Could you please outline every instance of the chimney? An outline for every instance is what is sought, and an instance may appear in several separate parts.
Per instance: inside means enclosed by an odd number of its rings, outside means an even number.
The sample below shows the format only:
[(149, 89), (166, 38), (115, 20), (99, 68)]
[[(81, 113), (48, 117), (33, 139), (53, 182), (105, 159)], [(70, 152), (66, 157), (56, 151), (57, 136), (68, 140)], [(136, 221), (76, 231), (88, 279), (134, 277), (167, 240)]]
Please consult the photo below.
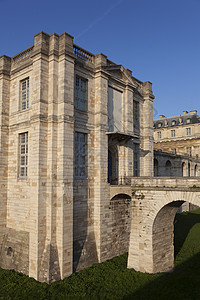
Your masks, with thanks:
[(160, 118), (165, 118), (165, 116), (164, 115), (160, 115)]
[(197, 114), (197, 110), (192, 110), (194, 111), (190, 111), (190, 114)]
[(188, 114), (188, 111), (183, 111), (183, 115), (184, 115)]

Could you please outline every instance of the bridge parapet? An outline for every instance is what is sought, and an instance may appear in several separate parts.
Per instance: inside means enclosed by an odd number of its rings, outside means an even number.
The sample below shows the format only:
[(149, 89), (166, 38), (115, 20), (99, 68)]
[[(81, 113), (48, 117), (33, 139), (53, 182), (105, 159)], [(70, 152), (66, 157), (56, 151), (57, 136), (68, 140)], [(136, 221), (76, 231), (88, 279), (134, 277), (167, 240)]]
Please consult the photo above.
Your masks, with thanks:
[(200, 189), (200, 178), (194, 177), (143, 177), (132, 177), (131, 180), (131, 186), (132, 188), (149, 189), (164, 189), (162, 190), (169, 189), (188, 189), (193, 190)]

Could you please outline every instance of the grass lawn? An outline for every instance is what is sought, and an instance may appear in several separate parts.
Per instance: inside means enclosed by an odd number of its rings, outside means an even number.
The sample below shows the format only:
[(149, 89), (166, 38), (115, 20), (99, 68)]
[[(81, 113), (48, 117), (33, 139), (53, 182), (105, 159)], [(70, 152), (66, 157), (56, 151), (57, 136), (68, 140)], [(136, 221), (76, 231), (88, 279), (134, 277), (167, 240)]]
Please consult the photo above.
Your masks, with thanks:
[(175, 222), (175, 269), (173, 273), (159, 274), (145, 274), (126, 268), (127, 262), (127, 253), (121, 256), (100, 264), (95, 264), (91, 267), (72, 275), (64, 280), (47, 285), (46, 283), (40, 283), (20, 273), (0, 269), (0, 299), (96, 299), (157, 299), (161, 300), (165, 299), (169, 300), (176, 299), (200, 299), (200, 209), (194, 212), (190, 212), (177, 215)]

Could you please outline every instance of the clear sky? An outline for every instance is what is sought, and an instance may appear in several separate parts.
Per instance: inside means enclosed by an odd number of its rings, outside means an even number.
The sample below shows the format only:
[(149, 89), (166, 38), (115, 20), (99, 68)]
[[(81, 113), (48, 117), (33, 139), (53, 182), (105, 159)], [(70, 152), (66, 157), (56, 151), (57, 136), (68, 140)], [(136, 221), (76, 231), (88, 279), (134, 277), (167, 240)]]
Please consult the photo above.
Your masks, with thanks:
[(74, 36), (74, 42), (89, 51), (95, 54), (102, 52), (111, 60), (132, 70), (134, 76), (143, 81), (152, 81), (155, 98), (154, 105), (154, 119), (161, 114), (168, 116), (181, 114), (183, 110), (192, 110), (197, 109), (200, 114), (199, 102), (200, 98), (200, 0), (100, 0), (73, 0), (69, 0), (39, 0), (30, 1), (20, 0), (0, 0), (0, 56), (4, 54), (10, 56), (14, 55), (33, 44), (34, 35), (41, 30), (49, 34), (55, 32), (59, 34), (66, 32)]

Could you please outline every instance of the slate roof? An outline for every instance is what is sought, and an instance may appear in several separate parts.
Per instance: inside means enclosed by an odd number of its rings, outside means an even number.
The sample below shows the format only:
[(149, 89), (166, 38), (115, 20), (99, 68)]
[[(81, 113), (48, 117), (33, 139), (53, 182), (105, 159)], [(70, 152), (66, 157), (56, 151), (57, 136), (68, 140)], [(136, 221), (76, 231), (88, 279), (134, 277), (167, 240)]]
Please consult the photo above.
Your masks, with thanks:
[(189, 126), (191, 124), (200, 123), (200, 116), (195, 113), (191, 113), (192, 112), (186, 114), (170, 117), (164, 117), (157, 119), (156, 118), (153, 122), (154, 128), (155, 129), (178, 126), (187, 125)]

